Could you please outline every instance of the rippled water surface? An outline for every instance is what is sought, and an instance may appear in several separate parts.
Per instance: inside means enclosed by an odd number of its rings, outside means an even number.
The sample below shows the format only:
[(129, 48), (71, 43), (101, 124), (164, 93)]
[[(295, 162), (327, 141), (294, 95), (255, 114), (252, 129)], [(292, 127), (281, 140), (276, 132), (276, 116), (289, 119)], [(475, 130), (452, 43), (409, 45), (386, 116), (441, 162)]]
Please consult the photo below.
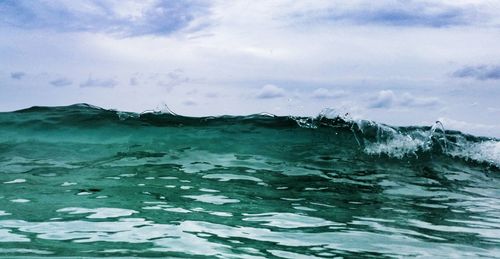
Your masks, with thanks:
[(188, 118), (166, 114), (147, 113), (142, 115), (105, 110), (85, 105), (49, 108), (39, 107), (0, 115), (0, 256), (130, 256), (255, 258), (374, 257), (500, 257), (500, 148), (498, 140), (470, 136), (433, 127), (396, 128), (369, 122), (355, 122), (337, 118), (320, 117), (313, 119), (265, 116)]

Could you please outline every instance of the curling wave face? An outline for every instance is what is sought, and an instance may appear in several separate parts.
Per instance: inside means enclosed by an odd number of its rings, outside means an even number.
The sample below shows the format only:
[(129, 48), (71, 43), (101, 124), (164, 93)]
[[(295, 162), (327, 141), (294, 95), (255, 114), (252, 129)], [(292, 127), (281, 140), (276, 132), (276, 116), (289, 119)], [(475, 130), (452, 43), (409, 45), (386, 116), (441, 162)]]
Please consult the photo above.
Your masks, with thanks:
[(127, 255), (154, 256), (280, 257), (383, 256), (421, 256), (425, 257), (468, 256), (498, 256), (500, 220), (500, 143), (498, 139), (473, 136), (448, 130), (440, 123), (423, 127), (395, 127), (364, 120), (355, 120), (327, 109), (315, 118), (263, 115), (186, 118), (169, 112), (146, 112), (141, 114), (103, 109), (85, 103), (63, 107), (36, 107), (0, 114), (0, 241), (0, 255), (121, 256)]

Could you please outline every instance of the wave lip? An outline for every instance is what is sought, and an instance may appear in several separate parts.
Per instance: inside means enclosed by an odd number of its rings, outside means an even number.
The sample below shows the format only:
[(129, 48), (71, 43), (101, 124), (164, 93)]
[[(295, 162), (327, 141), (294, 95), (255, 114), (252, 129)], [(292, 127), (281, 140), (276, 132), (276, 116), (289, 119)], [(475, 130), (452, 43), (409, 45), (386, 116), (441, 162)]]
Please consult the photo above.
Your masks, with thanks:
[(484, 162), (493, 164), (500, 168), (500, 141), (490, 140), (476, 143), (465, 142), (461, 143), (461, 148), (450, 151), (450, 155), (480, 162)]
[(426, 153), (443, 154), (449, 156), (482, 163), (486, 163), (494, 166), (500, 169), (500, 143), (499, 139), (472, 136), (456, 131), (445, 130), (444, 125), (439, 121), (430, 127), (426, 126), (396, 127), (367, 120), (354, 120), (346, 113), (339, 113), (332, 109), (326, 109), (315, 118), (294, 118), (300, 127), (314, 129), (323, 126), (335, 128), (343, 127), (349, 129), (363, 152), (369, 155), (386, 155), (393, 158), (401, 159), (409, 157), (413, 157), (418, 158), (419, 154)]

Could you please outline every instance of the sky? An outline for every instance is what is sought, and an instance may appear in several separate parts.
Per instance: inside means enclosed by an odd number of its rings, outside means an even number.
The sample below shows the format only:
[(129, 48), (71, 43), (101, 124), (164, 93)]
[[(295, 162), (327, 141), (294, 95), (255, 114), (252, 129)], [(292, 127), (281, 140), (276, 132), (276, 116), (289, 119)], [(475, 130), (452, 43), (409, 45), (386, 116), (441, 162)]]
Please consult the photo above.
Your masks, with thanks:
[(500, 137), (500, 0), (378, 0), (313, 0), (309, 1), (283, 0), (221, 1), (99, 0), (0, 0), (0, 111), (10, 111), (33, 106), (58, 106), (79, 103), (87, 103), (104, 108), (138, 112), (164, 109), (165, 104), (175, 113), (188, 116), (227, 115), (244, 115), (265, 112), (278, 115), (317, 116), (324, 108), (330, 108), (341, 114), (349, 113), (352, 118), (373, 120), (393, 125), (432, 125), (439, 119), (446, 129), (454, 129), (478, 135)]

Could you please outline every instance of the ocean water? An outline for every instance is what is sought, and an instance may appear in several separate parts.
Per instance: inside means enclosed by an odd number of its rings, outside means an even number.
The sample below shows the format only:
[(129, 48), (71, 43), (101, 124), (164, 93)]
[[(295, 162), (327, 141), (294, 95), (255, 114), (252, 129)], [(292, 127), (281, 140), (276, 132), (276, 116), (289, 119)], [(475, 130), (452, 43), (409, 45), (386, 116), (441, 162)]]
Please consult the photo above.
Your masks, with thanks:
[(425, 127), (394, 127), (369, 121), (355, 121), (328, 110), (315, 118), (280, 117), (264, 114), (238, 117), (230, 116), (193, 118), (158, 112), (138, 114), (103, 109), (83, 104), (62, 107), (35, 107), (13, 112), (0, 113), (0, 257), (78, 256), (83, 257), (121, 256), (199, 258), (323, 258), (342, 257), (346, 258), (385, 257), (458, 258), (500, 257), (500, 143), (498, 139), (478, 137), (447, 130), (439, 123)]

